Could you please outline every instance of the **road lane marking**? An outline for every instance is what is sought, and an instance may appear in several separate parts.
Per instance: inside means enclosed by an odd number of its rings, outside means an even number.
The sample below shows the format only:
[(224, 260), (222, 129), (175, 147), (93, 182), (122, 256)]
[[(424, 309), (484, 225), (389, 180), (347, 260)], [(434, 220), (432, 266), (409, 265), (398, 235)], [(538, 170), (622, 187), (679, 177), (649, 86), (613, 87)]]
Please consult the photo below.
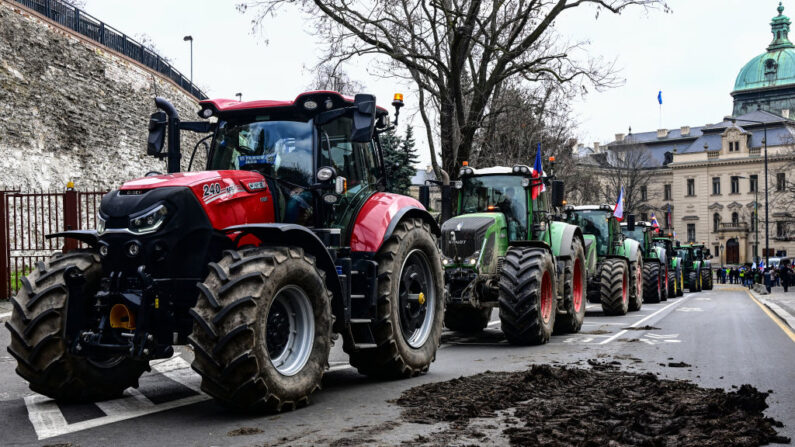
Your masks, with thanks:
[[(677, 305), (683, 303), (688, 300), (691, 296), (687, 296), (682, 299), (669, 304), (653, 313), (634, 323), (629, 326), (632, 327), (636, 327), (638, 326), (647, 320), (666, 310), (667, 309)], [(628, 332), (628, 330), (622, 330), (611, 337), (599, 343), (600, 344), (606, 344), (620, 337)]]
[(698, 307), (680, 307), (682, 308), (676, 309), (676, 311), (681, 312), (701, 312), (704, 310)]
[(795, 332), (791, 329), (778, 317), (763, 304), (758, 300), (746, 289), (745, 291), (752, 300), (783, 330), (794, 343), (795, 341)]

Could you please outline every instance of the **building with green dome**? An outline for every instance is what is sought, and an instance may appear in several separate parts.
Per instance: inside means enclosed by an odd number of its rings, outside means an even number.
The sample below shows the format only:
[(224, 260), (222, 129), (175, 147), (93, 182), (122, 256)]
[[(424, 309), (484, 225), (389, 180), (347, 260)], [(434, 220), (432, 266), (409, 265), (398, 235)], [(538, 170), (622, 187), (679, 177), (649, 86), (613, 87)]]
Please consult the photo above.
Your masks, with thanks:
[(734, 89), (731, 94), (734, 98), (733, 115), (738, 116), (761, 109), (788, 118), (791, 110), (795, 114), (795, 45), (788, 38), (791, 22), (787, 16), (783, 15), (784, 7), (779, 3), (777, 16), (772, 19), (771, 28), (773, 39), (766, 52), (759, 55), (750, 60), (740, 71), (736, 79)]

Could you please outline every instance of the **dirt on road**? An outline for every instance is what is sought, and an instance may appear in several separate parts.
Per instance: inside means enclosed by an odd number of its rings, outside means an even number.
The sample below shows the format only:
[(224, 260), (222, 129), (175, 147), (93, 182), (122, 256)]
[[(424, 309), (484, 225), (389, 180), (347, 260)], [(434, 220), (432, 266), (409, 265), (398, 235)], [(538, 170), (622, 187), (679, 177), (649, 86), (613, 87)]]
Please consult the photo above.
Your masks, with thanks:
[(480, 444), (497, 436), (516, 445), (572, 446), (643, 446), (658, 447), (687, 445), (710, 446), (758, 446), (773, 442), (789, 443), (789, 439), (778, 435), (774, 427), (782, 427), (780, 422), (764, 416), (767, 394), (747, 384), (734, 391), (702, 388), (690, 382), (660, 379), (652, 373), (638, 374), (620, 370), (610, 363), (601, 363), (592, 369), (535, 365), (523, 372), (489, 372), (442, 382), (423, 385), (407, 390), (396, 402), (405, 409), (401, 414), (405, 422), (424, 424), (450, 423), (447, 429), (432, 435), (418, 436), (410, 443), (418, 445)]

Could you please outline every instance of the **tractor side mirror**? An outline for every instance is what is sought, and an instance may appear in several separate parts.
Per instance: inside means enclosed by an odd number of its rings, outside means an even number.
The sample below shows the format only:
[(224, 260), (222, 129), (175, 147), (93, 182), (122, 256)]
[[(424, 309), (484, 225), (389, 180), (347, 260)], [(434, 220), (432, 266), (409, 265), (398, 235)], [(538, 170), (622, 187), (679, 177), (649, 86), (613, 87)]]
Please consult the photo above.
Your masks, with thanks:
[(366, 94), (357, 94), (354, 99), (353, 126), (351, 137), (351, 142), (365, 143), (370, 142), (372, 138), (374, 130), (376, 118), (376, 104), (374, 95)]
[(565, 185), (563, 181), (559, 180), (552, 180), (552, 189), (551, 193), (552, 197), (552, 207), (562, 207), (564, 204), (565, 189)]
[(635, 215), (633, 214), (629, 214), (627, 220), (627, 227), (628, 231), (634, 231), (635, 227)]
[(152, 156), (160, 156), (164, 145), (167, 123), (167, 116), (165, 112), (161, 111), (157, 111), (150, 116), (148, 128), (149, 132), (147, 143), (147, 155)]

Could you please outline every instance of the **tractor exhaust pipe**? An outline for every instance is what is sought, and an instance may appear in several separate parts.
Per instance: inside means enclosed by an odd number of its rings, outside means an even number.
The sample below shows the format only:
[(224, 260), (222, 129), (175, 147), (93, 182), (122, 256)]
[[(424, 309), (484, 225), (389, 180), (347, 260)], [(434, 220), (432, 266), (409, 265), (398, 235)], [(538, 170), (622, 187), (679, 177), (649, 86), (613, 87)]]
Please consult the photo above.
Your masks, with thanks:
[(176, 109), (169, 101), (162, 97), (155, 97), (155, 103), (156, 107), (166, 113), (167, 117), (167, 173), (175, 173), (180, 171), (181, 152), (180, 147), (180, 120), (179, 115)]

